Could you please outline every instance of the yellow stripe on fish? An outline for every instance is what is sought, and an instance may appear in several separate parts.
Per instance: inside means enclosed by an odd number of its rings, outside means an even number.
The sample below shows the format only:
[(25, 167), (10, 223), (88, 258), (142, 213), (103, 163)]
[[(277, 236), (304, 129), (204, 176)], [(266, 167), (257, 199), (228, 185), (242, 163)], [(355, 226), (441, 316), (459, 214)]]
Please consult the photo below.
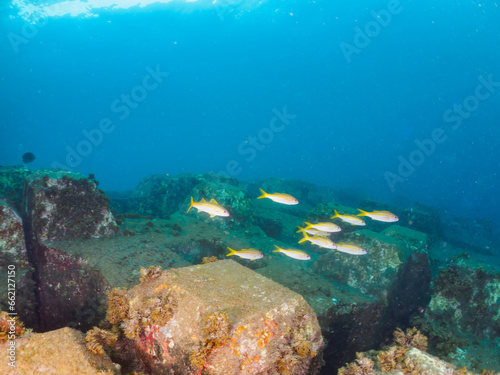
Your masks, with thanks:
[(337, 225), (333, 223), (327, 222), (322, 222), (313, 224), (305, 222), (306, 226), (307, 225), (305, 229), (309, 229), (311, 228), (319, 230), (325, 232), (337, 232), (341, 231), (341, 228)]
[(229, 256), (236, 255), (244, 259), (249, 259), (252, 261), (256, 259), (259, 259), (263, 257), (263, 253), (258, 250), (252, 248), (246, 249), (242, 249), (239, 251), (237, 251), (233, 249), (228, 247), (229, 251), (231, 252), (225, 256)]
[(399, 219), (396, 215), (388, 211), (379, 211), (367, 212), (360, 209), (358, 209), (361, 213), (356, 216), (367, 216), (374, 220), (385, 222), (397, 222)]
[(304, 251), (293, 249), (283, 249), (275, 245), (276, 249), (272, 252), (280, 252), (288, 256), (289, 257), (300, 260), (309, 260), (310, 256), (306, 253)]
[(342, 215), (337, 212), (337, 210), (334, 210), (335, 214), (335, 215), (330, 218), (332, 219), (339, 218), (343, 221), (348, 223), (352, 225), (365, 226), (366, 224), (362, 219), (354, 215)]
[(367, 254), (367, 251), (361, 247), (357, 245), (352, 243), (338, 242), (337, 244), (336, 242), (337, 250), (339, 251), (353, 255), (362, 255)]
[(187, 211), (188, 212), (194, 207), (200, 211), (208, 213), (210, 217), (219, 216), (225, 217), (229, 216), (229, 212), (225, 208), (218, 204), (216, 200), (212, 198), (209, 202), (202, 198), (199, 202), (194, 202), (191, 196), (191, 203)]
[(309, 234), (321, 236), (326, 236), (330, 235), (330, 233), (315, 229), (309, 228), (305, 228), (298, 226), (299, 229), (295, 232), (298, 233), (303, 233), (305, 232)]
[(262, 195), (257, 198), (258, 199), (268, 198), (275, 202), (288, 205), (295, 205), (299, 203), (297, 199), (290, 195), (281, 193), (279, 193), (269, 194), (264, 191), (265, 190), (259, 189), (261, 191)]
[(311, 243), (324, 248), (332, 249), (336, 249), (336, 247), (335, 243), (326, 237), (322, 236), (308, 236), (308, 234), (304, 232), (303, 235), (305, 236), (297, 243), (302, 243), (306, 241), (310, 241)]

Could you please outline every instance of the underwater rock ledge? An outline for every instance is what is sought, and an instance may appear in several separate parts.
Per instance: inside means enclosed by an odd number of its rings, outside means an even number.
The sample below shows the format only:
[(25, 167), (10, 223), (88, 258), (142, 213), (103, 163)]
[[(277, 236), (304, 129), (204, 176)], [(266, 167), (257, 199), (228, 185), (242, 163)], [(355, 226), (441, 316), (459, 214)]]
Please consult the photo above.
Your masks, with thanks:
[[(317, 374), (321, 366), (324, 343), (315, 313), (301, 296), (282, 286), (231, 260), (226, 260), (161, 272), (152, 267), (144, 273), (140, 284), (126, 292), (115, 290), (110, 296), (107, 320), (114, 325), (113, 332), (119, 327), (121, 338), (116, 345), (120, 348), (136, 348), (127, 354), (128, 359), (135, 356), (141, 361), (141, 367), (127, 370), (159, 374), (171, 371), (182, 374), (195, 373), (214, 374)], [(133, 345), (127, 344), (127, 340), (133, 340)]]

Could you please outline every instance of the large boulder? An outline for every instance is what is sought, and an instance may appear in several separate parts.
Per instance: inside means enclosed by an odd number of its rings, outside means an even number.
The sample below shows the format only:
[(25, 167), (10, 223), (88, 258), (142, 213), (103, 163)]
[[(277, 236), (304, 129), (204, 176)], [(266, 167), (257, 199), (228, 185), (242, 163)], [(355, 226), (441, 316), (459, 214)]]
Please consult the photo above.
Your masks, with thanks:
[(267, 236), (289, 244), (295, 244), (301, 237), (296, 232), (298, 228), (303, 222), (303, 218), (268, 207), (263, 207), (263, 205), (256, 205), (255, 213), (257, 225), (264, 231)]
[(81, 238), (96, 238), (110, 236), (117, 234), (119, 229), (109, 209), (109, 201), (102, 191), (97, 188), (95, 181), (74, 172), (47, 170), (39, 170), (27, 179), (25, 193), (28, 204), (28, 218), (31, 225), (31, 230), (39, 241), (51, 241)]
[(415, 327), (405, 332), (399, 328), (394, 331), (394, 337), (393, 342), (389, 345), (384, 345), (381, 350), (371, 350), (361, 353), (356, 353), (356, 360), (347, 364), (338, 370), (338, 375), (351, 375), (355, 374), (376, 375), (390, 374), (397, 375), (411, 374), (420, 375), (475, 375), (480, 372), (481, 375), (498, 375), (498, 360), (496, 360), (498, 349), (490, 351), (486, 348), (483, 348), (482, 357), (487, 360), (482, 364), (486, 366), (480, 369), (463, 366), (456, 366), (456, 364), (450, 363), (441, 357), (437, 357), (427, 352), (427, 348), (428, 342), (427, 337), (422, 334)]
[(439, 216), (438, 209), (417, 203), (403, 210), (400, 216), (398, 224), (423, 233), (427, 234), (432, 242), (437, 241), (441, 234), (441, 222)]
[(88, 261), (74, 255), (43, 244), (36, 244), (34, 250), (34, 262), (36, 266), (35, 278), (37, 283), (37, 291), (39, 323), (38, 330), (43, 331), (52, 330), (67, 326), (85, 330), (95, 325), (105, 317), (105, 307), (106, 293), (109, 287), (102, 275), (89, 265)]
[(108, 320), (120, 325), (127, 338), (134, 341), (144, 368), (154, 375), (172, 371), (185, 374), (201, 372), (208, 374), (317, 374), (321, 365), (323, 342), (316, 315), (301, 296), (278, 284), (230, 260), (225, 260), (202, 265), (183, 268), (159, 273), (154, 270), (144, 274), (141, 284), (126, 292), (115, 291), (108, 312)]
[[(67, 328), (62, 328), (54, 331), (43, 333), (32, 333), (15, 340), (14, 351), (10, 341), (0, 343), (0, 350), (5, 354), (3, 359), (0, 363), (0, 373), (6, 375), (56, 374), (61, 375), (71, 375), (75, 374), (84, 375), (120, 375), (120, 367), (114, 364), (106, 354), (93, 354), (86, 347), (84, 335), (75, 329)], [(14, 366), (9, 365), (10, 361), (7, 353), (14, 352)]]
[(465, 257), (457, 257), (445, 267), (440, 269), (437, 275), (432, 281), (432, 297), (423, 317), (419, 317), (412, 320), (413, 324), (419, 325), (424, 333), (429, 336), (430, 351), (458, 366), (466, 366), (479, 371), (483, 367), (495, 368), (500, 372), (500, 357), (485, 356), (484, 353), (498, 351), (498, 342), (500, 338), (500, 273), (492, 267)]
[(443, 238), (448, 242), (456, 246), (478, 253), (494, 255), (499, 255), (495, 251), (495, 245), (498, 247), (498, 243), (494, 245), (493, 223), (491, 221), (484, 219), (472, 219), (449, 214), (442, 214), (441, 221)]
[(396, 279), (399, 268), (404, 264), (410, 253), (403, 241), (365, 229), (350, 233), (343, 237), (343, 241), (355, 243), (367, 251), (367, 255), (355, 256), (334, 250), (327, 251), (312, 267), (319, 274), (360, 290), (365, 294), (378, 298), (387, 298), (390, 291)]
[(352, 353), (368, 350), (378, 344), (388, 324), (387, 315), (387, 301), (380, 301), (372, 297), (365, 295), (358, 290), (338, 283), (310, 271), (307, 265), (290, 258), (279, 258), (280, 262), (273, 257), (267, 266), (256, 270), (259, 273), (303, 296), (316, 314), (327, 344), (324, 351), (324, 363), (321, 374), (334, 374), (336, 369), (352, 358)]
[(0, 197), (5, 199), (16, 211), (20, 213), (24, 211), (25, 203), (23, 196), (25, 181), (33, 172), (24, 166), (0, 166)]
[[(0, 310), (17, 312), (19, 316), (30, 328), (36, 324), (37, 318), (35, 314), (36, 309), (35, 296), (35, 285), (33, 279), (33, 268), (30, 263), (25, 240), (23, 224), (21, 218), (5, 201), (0, 199), (0, 283), (5, 286), (5, 293), (0, 294)], [(9, 299), (9, 296), (14, 298)]]
[[(155, 220), (153, 228), (160, 228), (163, 232), (159, 233), (154, 230), (130, 236), (117, 236), (109, 238), (98, 239), (94, 238), (76, 241), (61, 241), (50, 243), (51, 247), (75, 258), (87, 259), (91, 261), (90, 268), (92, 275), (101, 275), (111, 287), (123, 287), (130, 288), (139, 283), (140, 269), (152, 266), (159, 266), (165, 270), (171, 268), (185, 267), (192, 264), (173, 251), (168, 241), (176, 236), (168, 235), (170, 228), (163, 226), (159, 220)], [(137, 225), (142, 227), (146, 220), (132, 220), (137, 221)], [(131, 229), (137, 231), (135, 227), (129, 224)], [(126, 223), (133, 221), (128, 219)]]

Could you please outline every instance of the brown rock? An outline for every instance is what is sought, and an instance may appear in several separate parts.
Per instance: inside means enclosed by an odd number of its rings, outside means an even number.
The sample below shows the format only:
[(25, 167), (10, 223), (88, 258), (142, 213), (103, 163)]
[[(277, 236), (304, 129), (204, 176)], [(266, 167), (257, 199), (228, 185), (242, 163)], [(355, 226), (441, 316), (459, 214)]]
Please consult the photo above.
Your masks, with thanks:
[(318, 374), (324, 345), (316, 315), (301, 296), (231, 260), (225, 260), (207, 264), (166, 271), (157, 277), (146, 280), (125, 294), (129, 302), (128, 317), (120, 324), (128, 337), (135, 340), (138, 354), (146, 370), (155, 374), (166, 373), (167, 369), (176, 373), (199, 373), (203, 369), (206, 374)]
[(33, 232), (40, 241), (49, 241), (81, 238), (97, 238), (115, 235), (120, 231), (109, 209), (109, 201), (102, 191), (97, 188), (94, 180), (88, 179), (77, 173), (65, 171), (40, 170), (27, 179), (25, 192), (29, 205), (28, 210)]
[[(105, 354), (101, 357), (89, 352), (85, 346), (84, 335), (80, 332), (70, 328), (63, 328), (58, 330), (39, 334), (30, 334), (25, 337), (16, 340), (15, 361), (15, 367), (9, 366), (9, 358), (6, 354), (0, 364), (0, 373), (6, 375), (29, 375), (33, 374), (62, 375), (92, 375), (119, 374), (119, 368)], [(10, 342), (0, 343), (0, 349), (3, 354), (10, 352)]]

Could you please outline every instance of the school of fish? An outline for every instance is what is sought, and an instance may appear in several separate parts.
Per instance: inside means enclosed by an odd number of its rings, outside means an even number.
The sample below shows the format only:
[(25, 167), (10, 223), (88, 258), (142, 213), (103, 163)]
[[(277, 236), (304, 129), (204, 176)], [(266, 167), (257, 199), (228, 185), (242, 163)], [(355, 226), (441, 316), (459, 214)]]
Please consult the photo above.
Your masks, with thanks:
[[(308, 241), (312, 244), (327, 249), (335, 250), (352, 255), (364, 255), (368, 252), (361, 247), (353, 243), (340, 242), (334, 243), (328, 236), (334, 233), (341, 231), (341, 227), (334, 223), (330, 222), (324, 222), (312, 223), (306, 222), (304, 227), (298, 227), (297, 233), (302, 233), (303, 238), (298, 241), (299, 245)], [(369, 212), (359, 209), (360, 213), (357, 215), (339, 214), (336, 209), (331, 219), (340, 219), (345, 222), (354, 226), (366, 226), (366, 222), (359, 217), (366, 216), (373, 220), (390, 223), (400, 220), (396, 215), (388, 211), (377, 211)], [(229, 211), (223, 207), (213, 198), (209, 202), (202, 198), (199, 202), (195, 202), (191, 196), (191, 202), (187, 212), (194, 208), (201, 212), (208, 213), (212, 218), (216, 216), (225, 217), (230, 216)], [(297, 199), (288, 194), (282, 193), (276, 193), (270, 194), (261, 189), (262, 195), (256, 198), (261, 199), (266, 198), (280, 204), (291, 205), (295, 205), (299, 203)], [(225, 256), (231, 256), (235, 255), (243, 259), (254, 260), (263, 258), (264, 254), (260, 251), (252, 248), (237, 250), (228, 247), (230, 252)], [(291, 258), (299, 260), (307, 260), (311, 259), (310, 255), (301, 250), (295, 249), (284, 249), (276, 245), (274, 252), (281, 253)]]

